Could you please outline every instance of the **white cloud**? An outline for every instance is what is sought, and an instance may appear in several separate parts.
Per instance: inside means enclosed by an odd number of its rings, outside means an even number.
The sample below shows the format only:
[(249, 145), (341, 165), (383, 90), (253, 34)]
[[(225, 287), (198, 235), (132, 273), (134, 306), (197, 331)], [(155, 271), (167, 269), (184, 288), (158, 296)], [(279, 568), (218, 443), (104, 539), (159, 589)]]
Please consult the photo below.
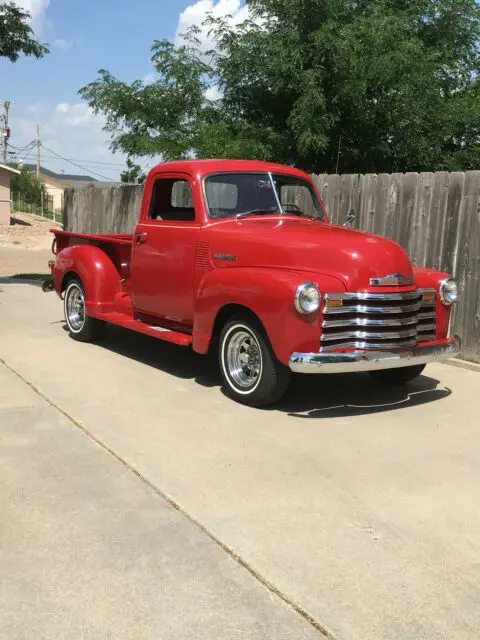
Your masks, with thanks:
[(154, 73), (148, 73), (143, 77), (142, 81), (144, 85), (148, 85), (153, 83), (156, 77)]
[(223, 97), (222, 93), (217, 85), (212, 85), (205, 91), (204, 95), (206, 99), (212, 101), (216, 101), (222, 98)]
[(27, 11), (31, 14), (32, 21), (32, 25), (36, 31), (41, 30), (43, 22), (45, 18), (45, 13), (50, 4), (50, 0), (15, 0), (15, 4), (23, 9)]
[(52, 46), (62, 51), (66, 51), (70, 49), (73, 45), (74, 44), (72, 40), (66, 40), (62, 38), (58, 38), (53, 40)]
[[(87, 174), (100, 180), (105, 179), (118, 180), (120, 173), (125, 165), (126, 159), (123, 154), (113, 154), (109, 149), (109, 135), (102, 130), (104, 122), (102, 117), (94, 114), (87, 104), (62, 102), (56, 105), (39, 104), (39, 103), (27, 105), (16, 104), (11, 112), (10, 123), (12, 133), (10, 143), (20, 150), (36, 139), (36, 124), (40, 125), (40, 137), (43, 145), (50, 150), (41, 149), (41, 164), (52, 171), (79, 174)], [(35, 163), (35, 149), (17, 153), (15, 158), (28, 163)], [(73, 161), (84, 168), (77, 167), (58, 158), (55, 153)]]
[(233, 26), (241, 23), (250, 17), (250, 13), (248, 8), (242, 0), (198, 0), (186, 8), (180, 15), (175, 41), (177, 45), (182, 44), (182, 35), (189, 27), (193, 26), (200, 27), (201, 31), (198, 35), (200, 42), (200, 47), (202, 51), (207, 51), (214, 48), (215, 44), (208, 32), (209, 27), (202, 27), (202, 23), (210, 12), (215, 18), (229, 17), (228, 20)]
[(92, 121), (99, 118), (87, 104), (83, 103), (72, 104), (66, 103), (60, 103), (55, 107), (55, 112), (63, 116), (65, 125), (72, 127), (77, 127), (90, 124)]

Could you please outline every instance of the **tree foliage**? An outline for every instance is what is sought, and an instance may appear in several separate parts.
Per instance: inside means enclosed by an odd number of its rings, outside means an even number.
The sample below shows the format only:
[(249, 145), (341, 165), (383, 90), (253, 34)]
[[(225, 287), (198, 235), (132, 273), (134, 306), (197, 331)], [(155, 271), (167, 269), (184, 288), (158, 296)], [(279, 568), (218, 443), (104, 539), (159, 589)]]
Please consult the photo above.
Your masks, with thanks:
[(31, 15), (10, 1), (6, 3), (0, 3), (0, 57), (5, 57), (14, 62), (18, 60), (21, 53), (27, 56), (33, 55), (38, 59), (49, 53), (47, 46), (33, 39), (33, 32), (28, 22)]
[(45, 184), (34, 176), (25, 165), (18, 163), (9, 163), (10, 167), (20, 170), (21, 173), (12, 175), (10, 182), (10, 189), (14, 200), (20, 198), (25, 202), (29, 204), (42, 204), (42, 197), (45, 203), (46, 202), (47, 194)]
[[(227, 19), (206, 18), (215, 40), (216, 50), (205, 55), (199, 47), (198, 31), (192, 28), (179, 47), (167, 41), (154, 42), (152, 61), (158, 77), (150, 86), (138, 81), (128, 85), (102, 70), (97, 80), (79, 91), (96, 112), (105, 114), (113, 148), (140, 156), (162, 155), (165, 159), (188, 157), (238, 157), (268, 159), (295, 165), (310, 171), (335, 171), (338, 165), (340, 172), (447, 170), (464, 170), (480, 166), (480, 95), (479, 76), (480, 9), (476, 0), (249, 0), (251, 19), (233, 28)], [(207, 100), (206, 91), (213, 85), (220, 87), (222, 99), (214, 102)]]
[(129, 157), (126, 164), (127, 164), (126, 169), (120, 174), (121, 182), (129, 184), (143, 184), (146, 178), (146, 175), (139, 165), (134, 163)]

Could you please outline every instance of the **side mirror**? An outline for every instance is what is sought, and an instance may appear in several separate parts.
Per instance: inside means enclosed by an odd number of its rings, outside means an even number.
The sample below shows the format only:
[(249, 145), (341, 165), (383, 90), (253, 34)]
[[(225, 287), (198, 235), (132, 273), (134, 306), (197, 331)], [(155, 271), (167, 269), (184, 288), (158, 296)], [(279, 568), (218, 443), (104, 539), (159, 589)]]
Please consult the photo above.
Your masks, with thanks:
[(353, 209), (351, 209), (347, 214), (346, 220), (345, 221), (343, 225), (345, 227), (351, 227), (356, 221), (356, 215)]

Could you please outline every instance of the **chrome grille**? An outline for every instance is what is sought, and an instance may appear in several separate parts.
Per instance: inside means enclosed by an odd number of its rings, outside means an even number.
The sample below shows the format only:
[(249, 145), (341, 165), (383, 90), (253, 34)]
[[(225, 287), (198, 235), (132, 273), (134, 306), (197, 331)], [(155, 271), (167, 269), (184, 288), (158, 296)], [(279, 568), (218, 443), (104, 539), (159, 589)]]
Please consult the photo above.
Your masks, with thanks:
[(323, 312), (321, 346), (322, 350), (350, 347), (361, 349), (386, 349), (415, 346), (419, 342), (435, 339), (436, 325), (436, 290), (419, 289), (415, 291), (394, 293), (360, 293), (326, 294)]

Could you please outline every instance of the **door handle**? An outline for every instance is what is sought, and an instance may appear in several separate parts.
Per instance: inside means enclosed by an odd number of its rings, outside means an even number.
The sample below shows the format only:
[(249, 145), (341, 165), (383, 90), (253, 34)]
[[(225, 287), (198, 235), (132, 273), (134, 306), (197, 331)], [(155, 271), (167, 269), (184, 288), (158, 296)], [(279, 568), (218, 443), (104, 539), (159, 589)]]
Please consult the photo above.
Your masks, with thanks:
[(136, 234), (135, 232), (136, 240), (136, 244), (137, 246), (143, 244), (147, 242), (148, 238), (148, 234), (144, 232), (137, 232)]

